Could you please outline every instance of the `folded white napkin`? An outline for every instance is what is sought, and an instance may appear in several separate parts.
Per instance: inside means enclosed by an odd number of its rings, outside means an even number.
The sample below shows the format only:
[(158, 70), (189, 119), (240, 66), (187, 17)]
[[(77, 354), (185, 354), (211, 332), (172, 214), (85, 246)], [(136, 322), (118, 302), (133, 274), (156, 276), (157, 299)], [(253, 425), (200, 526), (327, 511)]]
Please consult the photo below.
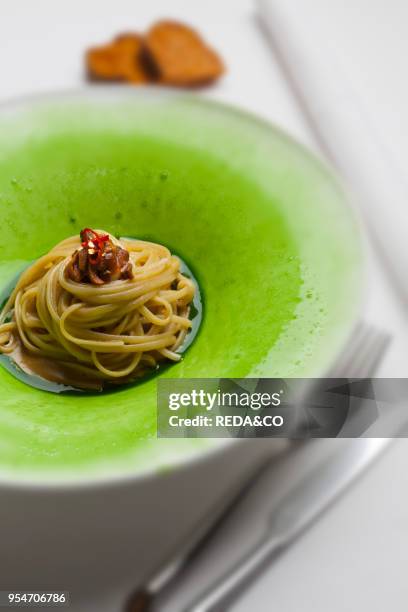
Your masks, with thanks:
[(345, 74), (335, 64), (335, 58), (325, 56), (326, 50), (310, 35), (303, 13), (301, 19), (297, 12), (296, 4), (282, 0), (257, 0), (260, 21), (315, 137), (323, 152), (338, 170), (350, 188), (360, 206), (379, 251), (397, 290), (404, 300), (408, 300), (408, 187), (400, 171), (387, 156), (385, 149), (360, 106)]

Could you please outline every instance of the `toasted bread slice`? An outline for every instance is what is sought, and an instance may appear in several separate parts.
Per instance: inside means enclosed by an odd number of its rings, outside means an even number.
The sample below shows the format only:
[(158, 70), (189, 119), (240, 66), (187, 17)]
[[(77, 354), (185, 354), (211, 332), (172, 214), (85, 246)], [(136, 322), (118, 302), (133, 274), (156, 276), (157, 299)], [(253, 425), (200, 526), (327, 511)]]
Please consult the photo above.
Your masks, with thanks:
[(119, 80), (117, 68), (117, 52), (114, 44), (107, 44), (107, 45), (91, 48), (87, 50), (85, 58), (87, 71), (89, 78), (97, 80)]
[(134, 33), (125, 33), (116, 37), (114, 44), (117, 50), (117, 69), (123, 79), (132, 83), (145, 83), (151, 80), (151, 76), (148, 72), (147, 67), (143, 61), (142, 54), (143, 46), (142, 37)]
[(142, 43), (142, 39), (138, 34), (132, 33), (128, 33), (117, 36), (114, 41), (106, 45), (89, 49), (86, 54), (86, 63), (89, 77), (98, 80), (127, 81), (134, 83), (143, 83), (149, 81), (149, 76), (144, 67), (141, 59)]
[(158, 75), (158, 79), (161, 83), (183, 86), (195, 86), (213, 81), (222, 75), (225, 69), (222, 61), (215, 51), (206, 44), (195, 30), (181, 23), (173, 21), (158, 21), (149, 31), (144, 39), (144, 43), (147, 60), (151, 63)]

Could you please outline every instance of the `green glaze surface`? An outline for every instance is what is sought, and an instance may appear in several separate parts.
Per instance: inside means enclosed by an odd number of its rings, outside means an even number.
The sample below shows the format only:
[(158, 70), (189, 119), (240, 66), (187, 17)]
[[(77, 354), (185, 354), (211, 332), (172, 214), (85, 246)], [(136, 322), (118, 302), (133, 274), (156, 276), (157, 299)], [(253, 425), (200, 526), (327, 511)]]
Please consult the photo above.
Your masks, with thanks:
[[(150, 239), (167, 245), (188, 262), (200, 285), (204, 302), (204, 315), (200, 332), (181, 363), (165, 370), (161, 376), (182, 377), (310, 376), (322, 374), (344, 340), (357, 313), (361, 258), (355, 222), (344, 203), (344, 193), (323, 167), (280, 132), (241, 113), (192, 98), (146, 92), (131, 95), (96, 91), (7, 107), (0, 113), (0, 202), (2, 238), (0, 257), (0, 292), (5, 288), (20, 270), (59, 241), (86, 226), (104, 229), (116, 234)], [(206, 441), (156, 440), (156, 379), (106, 395), (57, 395), (27, 386), (0, 366), (0, 474), (61, 479), (160, 468), (208, 446)]]

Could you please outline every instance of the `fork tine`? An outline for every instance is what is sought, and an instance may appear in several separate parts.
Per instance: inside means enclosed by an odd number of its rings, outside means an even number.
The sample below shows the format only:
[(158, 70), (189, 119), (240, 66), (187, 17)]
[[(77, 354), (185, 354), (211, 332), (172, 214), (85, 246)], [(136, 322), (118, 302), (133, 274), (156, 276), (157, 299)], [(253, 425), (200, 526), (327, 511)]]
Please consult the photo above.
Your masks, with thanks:
[(349, 377), (360, 378), (364, 367), (364, 365), (370, 354), (372, 341), (373, 330), (367, 325), (365, 325), (365, 329), (364, 336), (362, 336), (360, 342), (352, 350), (349, 354), (348, 362), (346, 368), (346, 376)]
[(377, 370), (391, 340), (390, 336), (384, 332), (375, 331), (376, 335), (372, 337), (370, 345), (367, 346), (366, 351), (366, 357), (362, 364), (361, 369), (359, 373), (359, 377), (364, 378), (372, 377)]
[(386, 332), (378, 330), (374, 326), (363, 323), (359, 323), (354, 331), (349, 343), (342, 353), (330, 372), (328, 377), (337, 378), (345, 378), (349, 377), (358, 378), (366, 378), (374, 375), (384, 355), (391, 338)]
[(365, 323), (359, 322), (353, 331), (348, 342), (333, 365), (329, 370), (327, 376), (331, 378), (344, 378), (348, 376), (349, 365), (353, 355), (360, 350), (360, 346), (365, 344), (365, 339), (368, 333), (367, 325)]
[(364, 378), (372, 375), (382, 355), (383, 347), (385, 344), (385, 336), (376, 330), (371, 329), (355, 353), (351, 357), (349, 364), (349, 369), (348, 376)]

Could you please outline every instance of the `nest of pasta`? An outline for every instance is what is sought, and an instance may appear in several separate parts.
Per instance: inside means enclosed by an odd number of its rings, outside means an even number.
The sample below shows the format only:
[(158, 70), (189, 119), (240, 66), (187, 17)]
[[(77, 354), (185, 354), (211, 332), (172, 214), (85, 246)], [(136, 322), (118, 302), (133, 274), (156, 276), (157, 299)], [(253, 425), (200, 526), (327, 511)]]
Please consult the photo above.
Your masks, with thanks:
[(180, 260), (164, 246), (146, 241), (116, 238), (106, 232), (86, 229), (81, 234), (62, 241), (27, 269), (22, 275), (1, 313), (0, 326), (0, 351), (8, 354), (25, 370), (51, 380), (86, 388), (101, 388), (106, 381), (120, 383), (135, 379), (158, 367), (163, 360), (178, 361), (181, 357), (178, 351), (191, 327), (189, 313), (195, 290), (194, 282), (180, 272)]

